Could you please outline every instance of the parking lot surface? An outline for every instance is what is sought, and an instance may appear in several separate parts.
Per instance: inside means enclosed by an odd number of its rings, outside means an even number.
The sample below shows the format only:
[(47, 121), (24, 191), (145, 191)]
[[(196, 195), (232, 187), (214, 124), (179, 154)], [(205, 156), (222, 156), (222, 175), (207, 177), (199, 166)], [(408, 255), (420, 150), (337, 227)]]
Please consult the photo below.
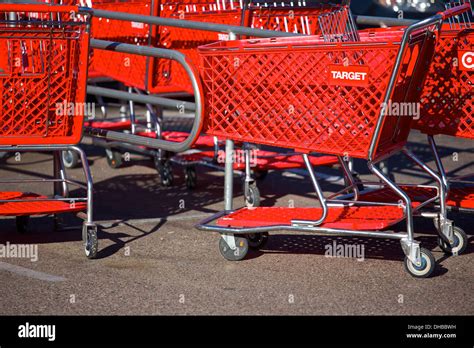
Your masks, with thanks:
[[(219, 235), (196, 230), (193, 226), (203, 218), (223, 209), (223, 173), (198, 167), (198, 187), (192, 192), (185, 187), (183, 168), (174, 166), (175, 182), (174, 187), (162, 187), (153, 162), (146, 158), (134, 156), (120, 169), (109, 169), (102, 149), (94, 148), (86, 143), (84, 147), (88, 154), (95, 185), (95, 220), (100, 224), (98, 260), (89, 260), (85, 257), (81, 240), (80, 220), (69, 216), (64, 221), (75, 229), (54, 232), (51, 217), (34, 218), (29, 233), (23, 235), (16, 232), (14, 219), (0, 219), (0, 243), (38, 244), (38, 260), (0, 258), (0, 314), (115, 314), (211, 314), (234, 315), (277, 314), (281, 315), (400, 314), (474, 314), (474, 248), (472, 239), (474, 216), (453, 213), (452, 217), (470, 236), (469, 245), (464, 255), (448, 258), (437, 245), (437, 238), (431, 221), (417, 219), (415, 226), (419, 242), (433, 252), (440, 266), (431, 279), (414, 279), (404, 271), (402, 250), (397, 240), (332, 237), (281, 232), (272, 234), (264, 250), (252, 253), (242, 262), (228, 262), (220, 255), (217, 246)], [(289, 173), (271, 172), (259, 185), (262, 196), (262, 206), (311, 206), (317, 203), (309, 179), (299, 171)], [(474, 154), (470, 142), (441, 136), (439, 142), (446, 169), (453, 174), (460, 175), (473, 173)], [(1, 166), (0, 177), (28, 178), (38, 173), (46, 177), (52, 173), (52, 156), (29, 152), (18, 161), (12, 156)], [(397, 182), (426, 183), (431, 180), (400, 155), (387, 163)], [(364, 259), (326, 257), (327, 246), (335, 244), (363, 246)], [(423, 136), (413, 132), (408, 146), (429, 163), (433, 164), (426, 141)], [(319, 170), (327, 180), (322, 182), (326, 194), (340, 189), (335, 168)], [(50, 193), (43, 183), (16, 187), (3, 185), (2, 190), (21, 190)], [(236, 177), (234, 207), (243, 206), (241, 180)], [(368, 175), (363, 163), (356, 163), (356, 168), (364, 178)], [(71, 177), (82, 180), (81, 169), (70, 170)], [(403, 222), (395, 229), (404, 230)]]

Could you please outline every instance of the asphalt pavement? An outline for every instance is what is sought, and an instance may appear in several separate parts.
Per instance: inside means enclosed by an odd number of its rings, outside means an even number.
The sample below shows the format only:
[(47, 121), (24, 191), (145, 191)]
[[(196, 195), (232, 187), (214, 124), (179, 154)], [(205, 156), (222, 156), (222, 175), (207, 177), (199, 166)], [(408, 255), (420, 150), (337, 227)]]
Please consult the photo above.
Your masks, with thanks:
[[(218, 235), (197, 230), (193, 226), (203, 218), (223, 209), (223, 172), (198, 167), (198, 187), (191, 191), (185, 187), (183, 167), (174, 166), (175, 182), (173, 187), (162, 187), (152, 160), (134, 155), (121, 169), (113, 169), (108, 166), (102, 149), (85, 144), (95, 183), (95, 219), (100, 226), (98, 260), (89, 260), (85, 257), (81, 240), (80, 221), (74, 217), (65, 217), (65, 224), (76, 228), (54, 232), (51, 217), (33, 218), (28, 234), (16, 233), (14, 218), (0, 219), (0, 243), (33, 244), (38, 246), (38, 260), (0, 258), (0, 314), (66, 314), (214, 314), (233, 315), (278, 314), (327, 315), (474, 314), (474, 258), (473, 233), (474, 215), (453, 214), (452, 218), (470, 235), (469, 245), (464, 255), (449, 258), (439, 249), (432, 221), (416, 219), (417, 239), (433, 253), (440, 266), (430, 279), (414, 279), (404, 271), (402, 250), (397, 240), (318, 236), (283, 232), (272, 234), (267, 245), (262, 251), (250, 253), (248, 258), (239, 262), (226, 262), (217, 249)], [(262, 196), (262, 206), (313, 206), (316, 200), (309, 179), (300, 171), (285, 173), (272, 171), (259, 185)], [(453, 174), (461, 175), (473, 173), (474, 153), (469, 141), (440, 136), (439, 143), (446, 169)], [(29, 178), (38, 173), (46, 177), (52, 173), (52, 159), (48, 154), (27, 153), (18, 161), (12, 156), (0, 167), (0, 177)], [(427, 183), (431, 180), (401, 156), (395, 156), (388, 165), (397, 182)], [(325, 256), (328, 245), (334, 244), (363, 246), (364, 258), (333, 258)], [(420, 134), (412, 133), (409, 146), (428, 163), (432, 164), (426, 140)], [(317, 170), (329, 181), (322, 181), (325, 193), (335, 192), (341, 188), (337, 180), (338, 171), (334, 169)], [(10, 191), (21, 190), (52, 193), (45, 184), (30, 184), (21, 186), (3, 185), (0, 189)], [(241, 180), (236, 177), (234, 206), (243, 206)], [(363, 163), (356, 162), (356, 169), (366, 178), (368, 173)], [(69, 171), (72, 178), (83, 180), (80, 168)], [(395, 228), (402, 231), (405, 225), (399, 224)]]

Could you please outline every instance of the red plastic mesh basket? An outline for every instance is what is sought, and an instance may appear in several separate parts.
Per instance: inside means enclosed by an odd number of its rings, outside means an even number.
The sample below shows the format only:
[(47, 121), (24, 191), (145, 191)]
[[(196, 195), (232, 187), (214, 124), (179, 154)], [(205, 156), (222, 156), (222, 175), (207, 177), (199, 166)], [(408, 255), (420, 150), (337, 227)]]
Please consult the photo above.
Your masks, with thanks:
[[(233, 25), (243, 25), (256, 28), (298, 32), (305, 34), (318, 34), (317, 16), (331, 10), (337, 5), (319, 4), (313, 1), (296, 3), (287, 0), (276, 3), (268, 2), (250, 3), (244, 12), (242, 1), (226, 0), (221, 1), (211, 0), (158, 1), (146, 0), (132, 0), (128, 1), (110, 0), (92, 0), (92, 6), (99, 9), (147, 15), (152, 15), (168, 18)], [(184, 91), (191, 93), (193, 89), (186, 73), (179, 63), (164, 59), (147, 58), (129, 54), (94, 50), (92, 69), (129, 85), (155, 93), (178, 92)], [(93, 34), (94, 38), (140, 45), (148, 45), (177, 50), (186, 55), (191, 62), (198, 64), (197, 46), (228, 39), (228, 35), (204, 31), (162, 26), (156, 27), (134, 23), (96, 18), (93, 21)], [(77, 3), (78, 0), (66, 0)]]
[[(89, 26), (88, 17), (77, 14), (77, 7), (38, 5), (15, 5), (15, 11), (8, 5), (0, 5), (0, 145), (9, 145), (76, 144), (81, 139), (84, 113), (89, 40), (88, 28)], [(15, 16), (14, 21), (8, 14)]]
[(474, 80), (474, 29), (467, 30), (447, 30), (443, 31), (438, 42), (434, 59), (430, 67), (428, 77), (424, 87), (421, 103), (421, 118), (414, 123), (413, 127), (427, 134), (433, 135), (442, 134), (466, 138), (474, 139), (474, 96), (473, 92)]
[[(319, 37), (287, 38), (221, 42), (198, 48), (202, 61), (201, 71), (206, 103), (206, 118), (203, 131), (207, 134), (235, 140), (295, 149), (299, 151), (309, 151), (362, 158), (368, 158), (369, 149), (388, 89), (388, 85), (400, 47), (402, 31), (391, 31), (383, 34), (383, 40), (377, 40), (377, 33), (361, 33), (361, 42), (331, 44), (322, 42)], [(433, 52), (434, 40), (426, 32), (411, 37), (390, 99), (394, 102), (416, 102), (421, 95), (418, 88), (423, 81), (424, 69), (420, 68), (419, 59), (429, 57), (429, 51)], [(404, 116), (386, 116), (383, 121), (376, 143), (376, 156), (399, 148), (405, 144), (410, 128), (411, 118)]]

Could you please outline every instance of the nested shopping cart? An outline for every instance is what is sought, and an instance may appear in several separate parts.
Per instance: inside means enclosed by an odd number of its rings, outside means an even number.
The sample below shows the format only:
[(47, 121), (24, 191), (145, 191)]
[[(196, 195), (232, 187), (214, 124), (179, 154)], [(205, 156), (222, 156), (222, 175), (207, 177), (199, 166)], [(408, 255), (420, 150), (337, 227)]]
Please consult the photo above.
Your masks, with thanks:
[[(383, 110), (383, 102), (417, 102), (427, 73), (425, 66), (431, 62), (443, 20), (467, 10), (467, 6), (460, 6), (412, 25), (404, 31), (394, 31), (377, 38), (377, 34), (359, 33), (360, 42), (324, 42), (321, 37), (287, 38), (220, 42), (198, 48), (202, 59), (201, 70), (207, 112), (203, 130), (208, 134), (226, 138), (230, 150), (234, 140), (295, 149), (302, 153), (321, 207), (301, 208), (267, 207), (232, 209), (231, 189), (226, 192), (226, 210), (206, 219), (197, 225), (198, 230), (220, 232), (219, 250), (227, 260), (242, 260), (250, 248), (260, 248), (268, 238), (268, 232), (282, 230), (342, 235), (400, 239), (404, 254), (406, 270), (415, 277), (428, 277), (435, 268), (435, 259), (430, 251), (421, 247), (414, 237), (413, 222), (413, 209), (410, 198), (377, 167), (377, 163), (401, 151), (406, 143), (411, 127), (411, 118), (403, 116), (387, 116)], [(380, 203), (325, 198), (308, 157), (311, 152), (337, 155), (345, 174), (350, 173), (343, 156), (365, 159), (371, 171), (400, 197), (402, 204)], [(406, 233), (387, 231), (391, 226), (406, 219)], [(232, 178), (226, 171), (226, 186), (230, 186)]]
[[(96, 226), (93, 221), (93, 187), (91, 175), (84, 152), (76, 145), (81, 141), (84, 113), (89, 47), (90, 16), (73, 6), (0, 4), (0, 151), (20, 153), (27, 151), (53, 152), (54, 156), (54, 179), (40, 179), (2, 180), (1, 182), (10, 186), (25, 183), (50, 183), (53, 187), (54, 193), (50, 196), (26, 192), (0, 192), (0, 216), (15, 216), (18, 229), (21, 233), (26, 230), (30, 216), (45, 215), (55, 215), (65, 213), (76, 213), (85, 219), (83, 226), (83, 236), (86, 254), (90, 259), (96, 256), (98, 246)], [(80, 156), (87, 184), (85, 185), (67, 178), (66, 172), (61, 165), (61, 151), (76, 151)], [(86, 191), (85, 197), (69, 197), (69, 186), (78, 187)]]
[[(248, 4), (229, 1), (187, 1), (183, 2), (163, 1), (122, 1), (93, 1), (94, 8), (131, 13), (158, 15), (168, 18), (236, 25), (243, 24), (247, 26), (285, 31), (300, 32), (304, 34), (317, 31), (317, 16), (334, 8), (334, 6), (316, 1), (305, 3), (296, 3), (284, 1), (277, 4), (266, 2), (252, 2)], [(137, 92), (142, 89), (154, 93), (190, 91), (191, 87), (185, 72), (179, 63), (170, 60), (140, 57), (124, 53), (96, 51), (94, 55), (94, 68), (126, 84)], [(229, 38), (227, 34), (161, 26), (152, 28), (147, 25), (132, 22), (128, 23), (100, 18), (96, 18), (93, 23), (93, 37), (141, 45), (150, 45), (178, 50), (186, 55), (188, 59), (194, 62), (198, 62), (197, 49), (199, 45)], [(204, 151), (177, 157), (170, 157), (158, 152), (153, 156), (163, 184), (167, 187), (173, 183), (172, 162), (185, 165), (185, 182), (189, 188), (195, 187), (197, 178), (195, 166), (201, 164), (215, 168), (223, 168), (216, 161), (219, 140), (209, 136), (202, 136), (196, 143), (194, 147)], [(133, 112), (130, 113), (132, 121), (106, 122), (95, 121), (90, 125), (97, 128), (123, 126), (123, 129), (140, 136), (157, 137), (171, 141), (184, 137), (180, 132), (163, 131), (157, 119), (160, 113), (148, 107), (146, 124), (138, 124)], [(259, 151), (261, 155), (253, 172), (263, 178), (269, 170), (279, 169), (304, 168), (304, 162), (290, 153), (286, 162), (282, 154)], [(246, 174), (244, 189), (246, 200), (250, 204), (257, 204), (259, 193), (254, 180)], [(107, 151), (108, 163), (115, 168), (121, 166), (123, 150), (110, 147)], [(327, 156), (317, 157), (310, 158), (315, 165), (331, 166), (338, 162), (336, 158)], [(241, 174), (246, 167), (242, 164), (234, 166)], [(151, 151), (137, 148), (135, 152), (144, 153)], [(131, 102), (130, 111), (136, 110)]]
[[(473, 96), (474, 74), (474, 30), (472, 26), (472, 18), (469, 11), (451, 19), (444, 26), (436, 46), (435, 55), (431, 64), (420, 101), (420, 117), (414, 120), (412, 127), (427, 135), (428, 140), (435, 162), (438, 173), (438, 186), (424, 185), (401, 185), (402, 189), (408, 194), (419, 215), (433, 219), (439, 234), (438, 243), (442, 250), (450, 254), (457, 255), (462, 253), (467, 247), (467, 234), (448, 217), (448, 211), (468, 212), (472, 213), (474, 209), (474, 184), (468, 177), (448, 179), (434, 137), (438, 135), (446, 135), (466, 139), (474, 139)], [(393, 202), (399, 199), (388, 187), (367, 189), (358, 196), (362, 199), (380, 202)], [(461, 4), (470, 5), (469, 0), (451, 1), (445, 5), (448, 9)], [(432, 169), (416, 161), (424, 170), (428, 172)]]

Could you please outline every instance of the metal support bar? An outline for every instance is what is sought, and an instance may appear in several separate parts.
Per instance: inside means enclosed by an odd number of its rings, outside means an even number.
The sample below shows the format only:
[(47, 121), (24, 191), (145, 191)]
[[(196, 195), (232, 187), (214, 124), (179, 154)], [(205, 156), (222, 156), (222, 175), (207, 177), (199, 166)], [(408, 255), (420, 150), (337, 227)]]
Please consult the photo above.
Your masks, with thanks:
[(79, 11), (91, 12), (94, 17), (100, 17), (110, 19), (143, 23), (154, 25), (164, 26), (215, 32), (225, 33), (266, 38), (296, 36), (300, 36), (301, 34), (278, 31), (255, 29), (246, 27), (220, 24), (205, 22), (182, 20), (150, 16), (103, 10), (81, 7)]
[[(183, 152), (187, 150), (193, 145), (200, 133), (202, 127), (203, 113), (203, 99), (201, 83), (198, 77), (197, 70), (187, 59), (182, 53), (172, 50), (133, 45), (101, 40), (91, 39), (91, 47), (94, 48), (153, 57), (170, 59), (176, 61), (182, 65), (188, 75), (192, 85), (195, 102), (195, 113), (194, 122), (188, 138), (184, 141), (179, 143), (175, 142), (138, 136), (121, 132), (86, 127), (84, 132), (93, 137), (104, 138), (109, 141), (117, 141), (157, 149), (173, 152)], [(146, 98), (150, 96), (139, 96), (135, 95), (133, 99), (142, 98)], [(154, 104), (153, 100), (149, 100), (148, 104)]]
[(87, 87), (87, 94), (93, 95), (101, 97), (105, 97), (137, 102), (138, 103), (158, 105), (175, 109), (179, 107), (184, 107), (185, 110), (192, 111), (196, 110), (195, 104), (191, 102), (178, 100), (151, 95), (138, 94), (106, 88), (89, 85)]
[(319, 219), (314, 221), (304, 220), (292, 220), (292, 225), (304, 225), (317, 226), (323, 223), (327, 216), (328, 212), (328, 208), (327, 203), (322, 190), (315, 174), (310, 160), (308, 154), (302, 154), (303, 158), (310, 176), (312, 182), (318, 198), (320, 202), (322, 209), (322, 215)]

